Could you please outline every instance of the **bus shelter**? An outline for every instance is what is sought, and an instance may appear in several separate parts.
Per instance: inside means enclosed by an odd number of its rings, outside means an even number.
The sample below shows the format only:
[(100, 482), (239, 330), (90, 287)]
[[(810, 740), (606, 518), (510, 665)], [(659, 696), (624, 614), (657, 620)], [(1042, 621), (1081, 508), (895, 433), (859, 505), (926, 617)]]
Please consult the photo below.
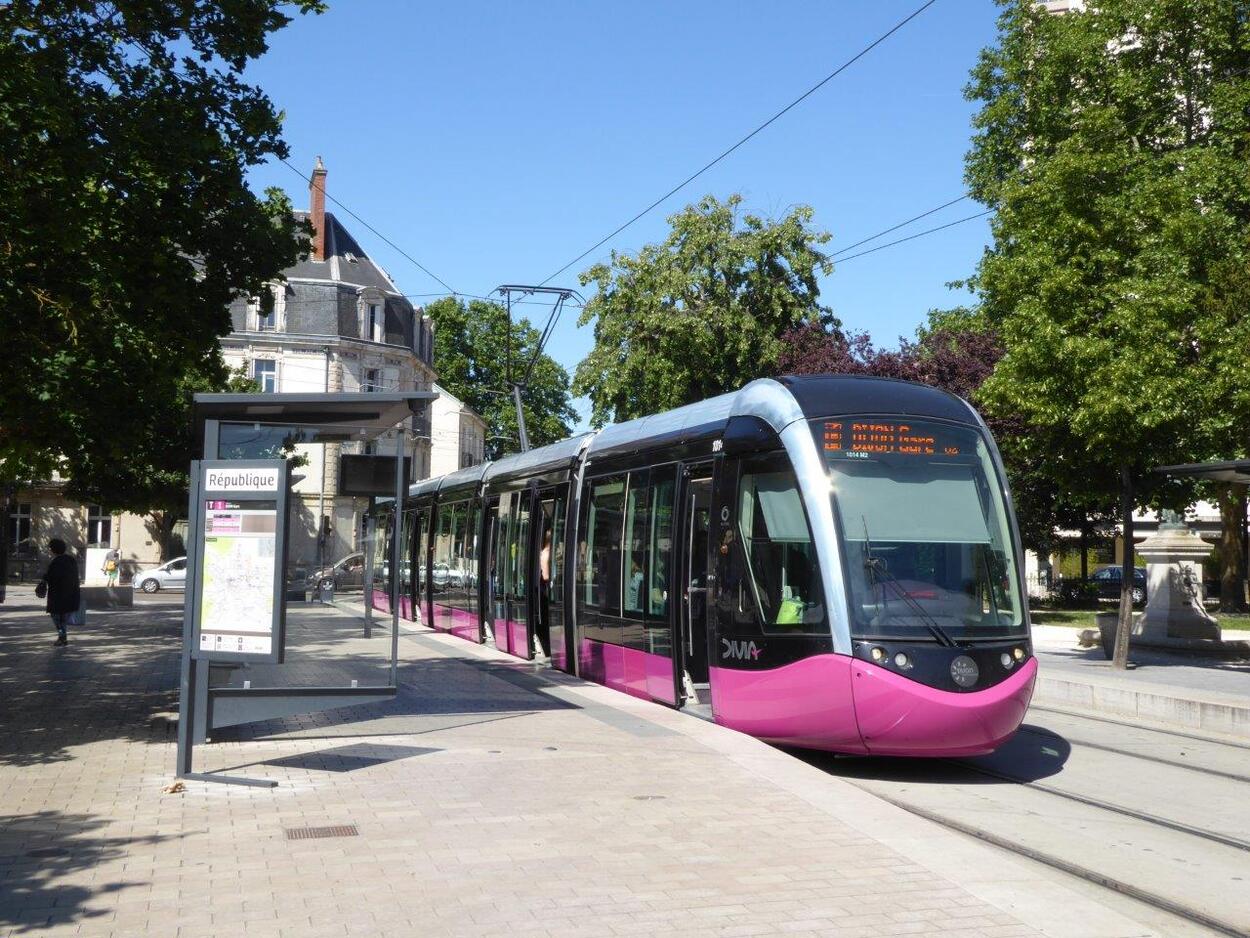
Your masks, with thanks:
[[(415, 443), (429, 439), (427, 413), (435, 392), (197, 394), (194, 400), (195, 431), (201, 458), (191, 463), (177, 758), (177, 777), (268, 786), (275, 783), (193, 772), (194, 748), (227, 727), (347, 706), (385, 702), (397, 694), (400, 591), (405, 560), (399, 538), (386, 539), (375, 525), (372, 509), (375, 498), (403, 499), (411, 482)], [(374, 622), (373, 598), (385, 594), (390, 616)]]

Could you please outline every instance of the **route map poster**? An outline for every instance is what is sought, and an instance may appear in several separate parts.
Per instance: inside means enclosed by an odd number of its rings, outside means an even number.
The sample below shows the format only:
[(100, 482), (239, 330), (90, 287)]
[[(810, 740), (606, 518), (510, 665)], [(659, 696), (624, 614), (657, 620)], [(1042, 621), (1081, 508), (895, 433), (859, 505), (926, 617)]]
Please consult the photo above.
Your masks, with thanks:
[(278, 524), (276, 502), (256, 500), (207, 500), (205, 506), (201, 578), (200, 651), (266, 655), (273, 653), (275, 611), (274, 607)]

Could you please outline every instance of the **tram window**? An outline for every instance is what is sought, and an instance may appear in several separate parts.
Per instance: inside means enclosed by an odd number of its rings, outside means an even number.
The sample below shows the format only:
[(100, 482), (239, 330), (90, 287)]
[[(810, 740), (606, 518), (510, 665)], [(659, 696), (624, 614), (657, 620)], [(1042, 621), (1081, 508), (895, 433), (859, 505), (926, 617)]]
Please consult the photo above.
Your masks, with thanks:
[(461, 548), (457, 555), (458, 567), (460, 574), (459, 582), (463, 596), (462, 607), (475, 612), (477, 608), (477, 593), (478, 531), (480, 524), (480, 506), (474, 501), (465, 504), (458, 533)]
[(626, 618), (643, 619), (644, 613), (648, 539), (647, 525), (648, 519), (647, 490), (648, 472), (630, 472), (626, 502), (624, 562), (623, 573), (623, 613)]
[(587, 528), (588, 536), (585, 561), (582, 565), (583, 603), (606, 615), (621, 616), (621, 545), (625, 485), (624, 476), (617, 476), (592, 481)]
[[(652, 475), (651, 499), (650, 558), (648, 601), (649, 618), (667, 621), (673, 545), (674, 476), (671, 468), (667, 470), (655, 470)], [(656, 479), (663, 472), (668, 478)]]
[(818, 563), (812, 537), (793, 470), (779, 468), (774, 460), (771, 465), (746, 468), (742, 474), (739, 490), (739, 528), (748, 568), (747, 573), (764, 631), (784, 634), (823, 622), (825, 615)]
[(523, 600), (526, 594), (528, 575), (528, 537), (530, 520), (529, 495), (525, 491), (516, 494), (515, 516), (511, 532), (511, 540), (509, 550), (509, 565), (514, 571), (512, 579), (512, 594), (516, 599)]
[(560, 496), (555, 499), (551, 524), (551, 544), (549, 558), (549, 594), (552, 602), (559, 604), (562, 600), (562, 590), (565, 550), (565, 515), (566, 509), (564, 497)]

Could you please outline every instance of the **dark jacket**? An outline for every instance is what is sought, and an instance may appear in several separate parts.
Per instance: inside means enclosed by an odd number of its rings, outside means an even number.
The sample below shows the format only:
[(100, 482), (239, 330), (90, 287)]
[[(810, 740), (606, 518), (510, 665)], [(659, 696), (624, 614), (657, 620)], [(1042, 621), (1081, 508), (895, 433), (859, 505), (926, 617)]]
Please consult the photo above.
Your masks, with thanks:
[(80, 603), (79, 576), (77, 561), (66, 553), (53, 557), (43, 578), (48, 584), (46, 607), (47, 613), (60, 614), (78, 611)]

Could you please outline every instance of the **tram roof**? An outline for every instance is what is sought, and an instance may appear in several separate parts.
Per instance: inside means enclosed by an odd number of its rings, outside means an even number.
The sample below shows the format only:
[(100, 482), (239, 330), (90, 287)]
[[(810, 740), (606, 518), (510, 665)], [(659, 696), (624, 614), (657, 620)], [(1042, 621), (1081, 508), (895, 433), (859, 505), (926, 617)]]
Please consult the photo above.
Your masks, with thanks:
[(871, 414), (892, 414), (935, 417), (976, 424), (978, 418), (969, 404), (957, 396), (932, 386), (896, 379), (871, 376), (841, 375), (780, 376), (776, 381), (786, 388), (798, 404), (805, 416), (812, 418), (836, 415)]
[(420, 481), (410, 486), (408, 493), (409, 497), (428, 495), (466, 485), (480, 483), (491, 462), (483, 462), (445, 475)]
[(494, 482), (509, 478), (532, 475), (566, 466), (574, 460), (592, 434), (584, 433), (554, 443), (505, 457), (490, 464), (485, 476), (485, 482)]

